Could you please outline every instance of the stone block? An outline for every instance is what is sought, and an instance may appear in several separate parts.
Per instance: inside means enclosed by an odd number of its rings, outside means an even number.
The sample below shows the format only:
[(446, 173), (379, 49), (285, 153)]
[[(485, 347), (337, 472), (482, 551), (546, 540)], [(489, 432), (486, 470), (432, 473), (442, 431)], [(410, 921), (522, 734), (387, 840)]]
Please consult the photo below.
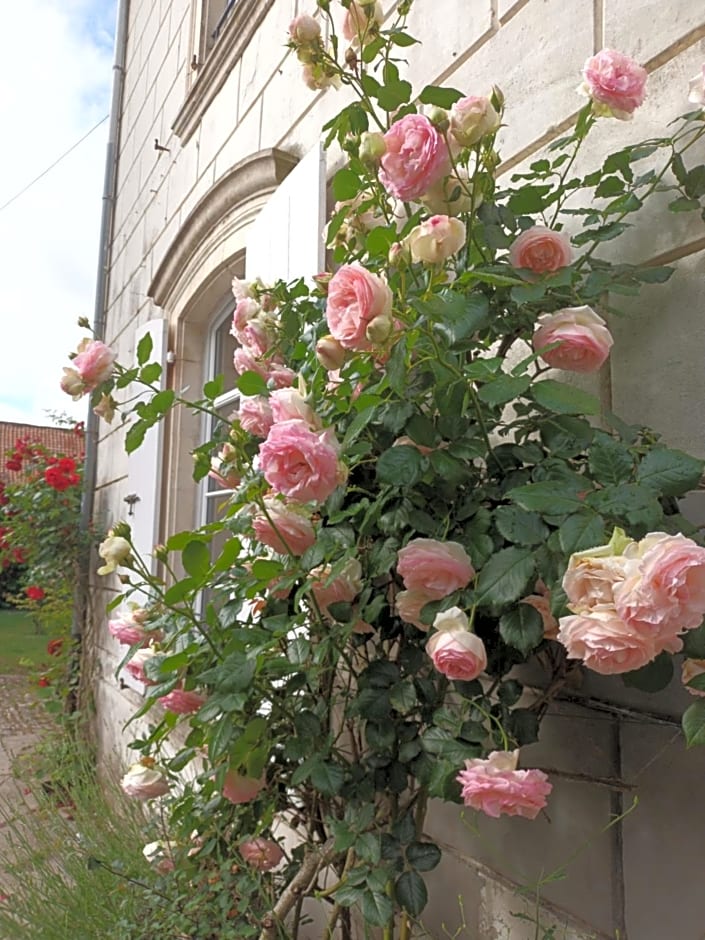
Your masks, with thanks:
[(298, 10), (296, 0), (276, 0), (242, 55), (241, 62), (241, 79), (239, 91), (239, 113), (243, 115), (270, 82), (285, 57), (296, 58), (289, 54), (286, 45), (288, 38), (288, 26)]
[(643, 64), (686, 37), (700, 27), (705, 35), (705, 8), (701, 3), (690, 0), (669, 0), (668, 4), (660, 0), (604, 0), (604, 15), (605, 47), (616, 49), (633, 57)]

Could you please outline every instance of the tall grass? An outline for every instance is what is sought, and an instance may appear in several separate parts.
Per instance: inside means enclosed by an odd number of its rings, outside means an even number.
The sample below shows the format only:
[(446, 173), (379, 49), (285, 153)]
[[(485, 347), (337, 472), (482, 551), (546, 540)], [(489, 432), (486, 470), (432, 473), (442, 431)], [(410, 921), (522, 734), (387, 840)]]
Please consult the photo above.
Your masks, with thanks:
[(115, 940), (117, 923), (126, 917), (138, 924), (146, 893), (140, 885), (114, 874), (119, 871), (139, 880), (142, 873), (150, 877), (141, 853), (145, 840), (145, 819), (140, 806), (124, 798), (118, 787), (103, 788), (96, 779), (91, 757), (70, 740), (43, 746), (43, 767), (51, 763), (51, 747), (65, 749), (54, 754), (57, 773), (48, 777), (45, 772), (33, 778), (24, 799), (0, 796), (0, 865), (3, 871), (0, 911), (0, 939), (9, 940)]

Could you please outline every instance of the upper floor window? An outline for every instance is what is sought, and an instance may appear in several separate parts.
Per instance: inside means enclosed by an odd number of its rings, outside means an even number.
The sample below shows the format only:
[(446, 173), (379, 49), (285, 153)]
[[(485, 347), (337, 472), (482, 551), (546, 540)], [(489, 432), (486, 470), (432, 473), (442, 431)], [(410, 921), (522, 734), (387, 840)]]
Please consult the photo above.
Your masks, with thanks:
[(237, 4), (239, 0), (203, 0), (203, 8), (201, 38), (201, 59), (205, 58), (208, 53), (222, 33), (225, 25)]

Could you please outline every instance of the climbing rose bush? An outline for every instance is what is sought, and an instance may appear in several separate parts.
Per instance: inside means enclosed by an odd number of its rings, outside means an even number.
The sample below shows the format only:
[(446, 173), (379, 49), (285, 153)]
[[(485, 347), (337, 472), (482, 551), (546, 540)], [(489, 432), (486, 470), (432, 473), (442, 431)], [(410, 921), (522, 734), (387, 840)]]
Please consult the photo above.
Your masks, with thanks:
[[(690, 153), (704, 133), (700, 110), (675, 121), (671, 136), (632, 143), (578, 174), (580, 149), (597, 122), (629, 117), (644, 99), (646, 72), (625, 55), (606, 49), (583, 66), (585, 103), (570, 132), (554, 141), (520, 173), (502, 175), (498, 139), (505, 106), (500, 89), (422, 88), (417, 99), (399, 69), (400, 51), (414, 41), (405, 30), (408, 0), (384, 21), (375, 3), (322, 4), (291, 22), (289, 43), (312, 90), (347, 85), (357, 96), (324, 129), (346, 158), (330, 182), (336, 204), (326, 229), (334, 264), (309, 282), (233, 281), (234, 370), (209, 382), (195, 402), (158, 385), (147, 336), (129, 366), (112, 361), (110, 377), (92, 392), (94, 406), (108, 396), (128, 419), (127, 452), (174, 407), (212, 415), (215, 436), (194, 452), (195, 479), (209, 476), (223, 487), (219, 519), (198, 530), (172, 533), (154, 550), (163, 574), (156, 578), (132, 546), (130, 527), (119, 522), (101, 548), (103, 572), (124, 606), (135, 591), (147, 613), (144, 634), (119, 613), (127, 667), (149, 684), (141, 714), (149, 713), (149, 730), (132, 744), (170, 786), (161, 798), (176, 867), (196, 882), (216, 859), (232, 873), (232, 846), (242, 847), (234, 916), (240, 937), (274, 938), (279, 928), (297, 933), (296, 908), (303, 895), (330, 899), (327, 930), (350, 938), (354, 913), (389, 937), (412, 937), (428, 899), (424, 876), (442, 857), (423, 827), (429, 800), (447, 800), (487, 815), (535, 817), (550, 803), (552, 785), (530, 750), (552, 696), (587, 671), (624, 675), (632, 685), (667, 683), (681, 647), (693, 661), (702, 657), (703, 552), (676, 502), (702, 478), (703, 462), (665, 445), (653, 431), (619, 421), (573, 375), (595, 373), (609, 358), (620, 297), (670, 279), (670, 267), (625, 263), (619, 240), (654, 192), (669, 192), (673, 209), (702, 209), (705, 175)], [(223, 418), (215, 404), (227, 386), (243, 396), (233, 416)], [(150, 392), (136, 410), (117, 401), (131, 382)], [(544, 692), (523, 686), (529, 659), (534, 677)], [(687, 674), (691, 692), (703, 680), (691, 666)]]

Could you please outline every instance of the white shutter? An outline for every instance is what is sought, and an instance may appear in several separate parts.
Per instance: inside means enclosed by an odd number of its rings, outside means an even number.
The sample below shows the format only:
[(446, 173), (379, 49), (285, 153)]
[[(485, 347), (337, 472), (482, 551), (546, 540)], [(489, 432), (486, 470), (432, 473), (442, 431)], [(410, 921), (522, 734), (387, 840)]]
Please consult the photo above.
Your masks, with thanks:
[(257, 218), (247, 238), (246, 259), (246, 279), (260, 277), (266, 285), (279, 279), (290, 280), (300, 277), (310, 278), (324, 269), (325, 252), (322, 232), (325, 224), (326, 172), (325, 152), (320, 142), (299, 162), (269, 199)]

